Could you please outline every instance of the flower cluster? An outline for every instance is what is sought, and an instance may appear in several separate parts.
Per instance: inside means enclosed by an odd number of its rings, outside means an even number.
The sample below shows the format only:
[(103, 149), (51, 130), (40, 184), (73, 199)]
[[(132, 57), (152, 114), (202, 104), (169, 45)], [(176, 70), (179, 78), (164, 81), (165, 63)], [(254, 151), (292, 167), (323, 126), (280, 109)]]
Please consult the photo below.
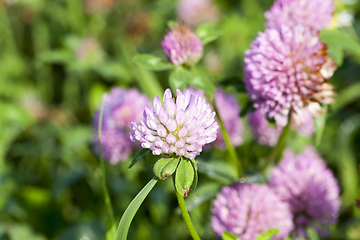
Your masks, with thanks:
[(202, 56), (203, 50), (203, 46), (201, 41), (199, 37), (183, 24), (180, 25), (171, 30), (164, 38), (162, 42), (162, 46), (166, 55), (174, 65), (180, 65), (184, 64), (191, 65), (197, 62)]
[(252, 134), (255, 139), (258, 143), (262, 145), (275, 146), (282, 132), (282, 127), (278, 125), (274, 126), (276, 127), (271, 127), (267, 121), (265, 113), (263, 109), (257, 109), (257, 110), (249, 114), (248, 121), (250, 126), (252, 130)]
[(294, 216), (295, 230), (298, 237), (306, 237), (306, 227), (311, 226), (315, 228), (321, 235), (326, 235), (327, 231), (322, 228), (335, 222), (338, 216), (340, 204), (339, 193), (339, 187), (337, 181), (331, 171), (326, 165), (322, 158), (318, 155), (312, 147), (308, 147), (300, 154), (296, 156), (293, 152), (289, 150), (285, 151), (284, 155), (279, 165), (273, 169), (269, 181), (269, 185), (278, 195), (282, 200), (288, 203)]
[(204, 23), (211, 22), (218, 20), (219, 16), (219, 11), (218, 9), (211, 0), (179, 0), (177, 8), (177, 11), (180, 18), (187, 23), (192, 25), (197, 26)]
[(287, 124), (287, 117), (290, 111), (298, 112), (306, 106), (315, 117), (322, 113), (322, 109), (319, 102), (329, 104), (333, 102), (333, 98), (332, 86), (326, 83), (336, 69), (336, 64), (327, 54), (327, 47), (310, 29), (298, 24), (294, 27), (290, 27), (283, 25), (276, 29), (267, 29), (264, 33), (260, 33), (251, 45), (251, 50), (246, 50), (244, 59), (245, 65), (245, 72), (246, 78), (244, 79), (249, 96), (254, 103), (254, 107), (263, 109), (269, 119), (274, 119), (281, 127)]
[(218, 193), (216, 198), (213, 203), (211, 222), (212, 227), (215, 233), (219, 236), (221, 236), (223, 232), (228, 231), (240, 237), (241, 240), (252, 240), (257, 238), (260, 233), (265, 232), (269, 229), (274, 228), (279, 229), (279, 233), (271, 239), (283, 239), (288, 236), (294, 227), (292, 221), (292, 215), (287, 204), (281, 201), (279, 197), (266, 185), (252, 184), (245, 184), (239, 183), (231, 187), (223, 187), (220, 193)]
[(140, 125), (133, 121), (131, 125), (134, 131), (130, 136), (132, 141), (140, 141), (142, 147), (151, 149), (154, 155), (167, 154), (174, 154), (178, 156), (183, 156), (190, 159), (194, 159), (202, 150), (202, 145), (216, 141), (218, 125), (215, 120), (215, 113), (207, 102), (196, 94), (185, 88), (182, 94), (181, 90), (176, 90), (177, 93), (176, 102), (174, 102), (170, 89), (166, 89), (163, 99), (164, 107), (158, 96), (154, 97), (152, 109), (146, 105), (144, 113), (145, 121), (140, 120)]
[[(216, 121), (218, 121), (217, 117), (220, 117), (223, 122), (225, 129), (229, 135), (230, 141), (233, 146), (240, 146), (243, 141), (243, 125), (242, 120), (239, 115), (240, 115), (240, 108), (238, 103), (236, 99), (231, 95), (226, 94), (223, 90), (217, 89), (215, 95), (215, 105), (217, 109), (219, 116), (216, 117)], [(210, 144), (220, 149), (225, 149), (226, 147), (223, 134), (219, 126), (216, 140)], [(197, 94), (201, 97), (205, 98), (205, 94), (202, 90), (191, 88), (189, 88), (190, 91)], [(211, 105), (209, 106), (213, 109)]]
[[(103, 156), (110, 161), (110, 163), (115, 164), (122, 160), (125, 160), (129, 155), (134, 147), (138, 146), (129, 140), (129, 134), (131, 130), (131, 121), (138, 121), (142, 119), (142, 109), (144, 109), (146, 105), (150, 104), (149, 100), (145, 95), (140, 93), (135, 89), (131, 89), (127, 90), (119, 88), (113, 88), (110, 93), (106, 97), (104, 103), (101, 137), (101, 143)], [(93, 118), (94, 134), (94, 140), (96, 152), (98, 151), (98, 140), (97, 135), (100, 110), (98, 110)]]
[[(217, 89), (215, 97), (215, 103), (219, 116), (223, 122), (225, 128), (229, 135), (232, 146), (240, 146), (243, 141), (243, 125), (242, 121), (240, 117), (240, 108), (238, 103), (236, 99), (232, 96), (227, 94), (221, 90)], [(223, 135), (220, 129), (218, 131), (218, 136), (214, 144), (219, 148), (224, 149), (226, 148)]]
[(315, 31), (318, 31), (327, 27), (330, 23), (333, 16), (334, 9), (334, 5), (332, 0), (277, 0), (273, 5), (270, 10), (265, 13), (265, 16), (268, 21), (266, 25), (268, 29), (269, 28), (276, 28), (280, 26), (285, 24), (291, 28), (299, 24), (310, 28)]
[[(257, 110), (249, 114), (248, 121), (252, 131), (252, 134), (256, 141), (262, 145), (275, 146), (284, 128), (278, 124), (273, 127), (269, 125), (268, 120), (267, 122), (266, 114), (263, 109), (257, 109)], [(290, 124), (291, 128), (296, 129), (299, 135), (306, 137), (309, 137), (313, 135), (315, 131), (314, 120), (313, 116), (307, 108), (304, 108), (298, 111), (298, 113), (293, 113), (291, 117), (291, 122)]]

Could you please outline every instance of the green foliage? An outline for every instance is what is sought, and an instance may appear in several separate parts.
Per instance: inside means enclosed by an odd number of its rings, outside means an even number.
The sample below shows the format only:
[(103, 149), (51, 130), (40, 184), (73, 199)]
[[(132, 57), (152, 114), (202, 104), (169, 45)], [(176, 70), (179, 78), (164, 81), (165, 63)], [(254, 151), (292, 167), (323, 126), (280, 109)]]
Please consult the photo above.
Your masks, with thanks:
[(196, 33), (201, 40), (203, 44), (204, 45), (205, 45), (215, 40), (221, 36), (222, 34), (222, 32), (218, 30), (214, 24), (208, 23), (200, 26), (196, 29)]
[(335, 61), (338, 65), (342, 65), (344, 56), (344, 51), (348, 52), (348, 53), (356, 55), (359, 59), (360, 55), (360, 44), (358, 40), (354, 37), (348, 34), (346, 34), (338, 29), (334, 29), (330, 30), (327, 30), (321, 31), (320, 37), (322, 41), (324, 41), (329, 47), (329, 54)]
[(272, 237), (278, 233), (279, 233), (279, 230), (277, 229), (270, 229), (266, 232), (268, 233), (262, 233), (258, 236), (256, 240), (271, 240)]
[(165, 63), (161, 62), (161, 59), (155, 56), (154, 56), (147, 54), (138, 54), (133, 58), (134, 62), (141, 66), (150, 70), (157, 71), (159, 71), (171, 69), (173, 68), (173, 65), (169, 63)]
[(200, 89), (206, 92), (207, 93), (215, 93), (215, 87), (214, 85), (208, 77), (198, 72), (188, 70), (181, 67), (180, 67), (174, 71), (170, 74), (169, 80), (169, 84), (172, 90), (174, 91), (177, 89), (183, 90), (187, 85)]
[(136, 196), (129, 205), (121, 218), (121, 219), (119, 223), (116, 235), (116, 240), (127, 240), (127, 236), (130, 225), (134, 217), (140, 206), (146, 197), (158, 181), (155, 177), (149, 181), (149, 182)]
[(237, 236), (229, 232), (224, 232), (222, 235), (222, 240), (238, 240), (241, 239)]
[[(106, 223), (108, 219), (98, 158), (94, 146), (94, 132), (92, 128), (92, 118), (99, 105), (102, 94), (114, 87), (137, 88), (152, 98), (156, 96), (162, 97), (165, 88), (178, 89), (193, 87), (203, 90), (207, 99), (213, 103), (216, 87), (231, 92), (241, 106), (241, 116), (244, 127), (244, 144), (233, 149), (241, 161), (245, 174), (240, 181), (247, 182), (265, 183), (267, 175), (258, 173), (273, 151), (272, 147), (260, 145), (253, 139), (246, 115), (254, 109), (243, 83), (243, 59), (245, 51), (260, 31), (264, 30), (265, 19), (263, 14), (274, 1), (222, 0), (214, 1), (222, 13), (217, 22), (209, 23), (192, 28), (205, 45), (203, 58), (193, 66), (175, 66), (164, 58), (161, 42), (168, 29), (176, 26), (176, 1), (119, 1), (114, 5), (90, 6), (88, 1), (58, 0), (54, 1), (36, 0), (19, 0), (15, 1), (4, 1), (0, 6), (0, 156), (0, 239), (58, 240), (79, 239), (105, 239), (107, 234)], [(353, 205), (360, 192), (359, 166), (360, 152), (359, 112), (360, 84), (360, 46), (357, 34), (359, 23), (359, 6), (355, 4), (345, 8), (355, 12), (354, 26), (322, 31), (321, 38), (329, 47), (329, 52), (339, 67), (330, 81), (338, 95), (334, 104), (329, 105), (327, 114), (316, 120), (316, 136), (302, 137), (294, 130), (290, 130), (288, 136), (284, 141), (284, 147), (300, 152), (304, 146), (316, 143), (317, 152), (325, 159), (340, 184), (342, 205), (338, 222), (330, 228), (329, 239), (359, 239), (359, 210)], [(153, 179), (123, 214), (132, 199), (153, 175), (152, 167), (140, 161), (135, 168), (127, 169), (145, 155), (147, 164), (152, 165), (169, 155), (153, 156), (150, 150), (143, 150), (139, 153), (133, 152), (128, 159), (115, 165), (104, 162), (104, 170), (108, 173), (105, 180), (116, 221), (123, 215), (121, 237), (127, 236), (129, 240), (188, 239), (189, 234), (179, 213), (172, 181), (161, 181), (158, 188), (152, 190), (147, 200), (143, 200), (158, 180)], [(158, 175), (174, 173), (179, 178), (178, 189), (195, 189), (185, 200), (195, 226), (202, 239), (215, 239), (210, 223), (212, 201), (223, 186), (239, 181), (236, 168), (229, 162), (230, 156), (229, 151), (208, 147), (197, 157), (197, 161), (183, 160), (181, 170), (173, 172), (175, 164), (166, 165)], [(93, 39), (97, 43), (85, 51), (86, 39)], [(310, 236), (317, 234), (313, 229), (308, 231)]]
[(150, 149), (142, 148), (142, 149), (138, 151), (135, 155), (133, 159), (128, 167), (129, 169), (133, 167), (137, 162), (140, 158), (144, 157), (145, 155), (149, 153)]

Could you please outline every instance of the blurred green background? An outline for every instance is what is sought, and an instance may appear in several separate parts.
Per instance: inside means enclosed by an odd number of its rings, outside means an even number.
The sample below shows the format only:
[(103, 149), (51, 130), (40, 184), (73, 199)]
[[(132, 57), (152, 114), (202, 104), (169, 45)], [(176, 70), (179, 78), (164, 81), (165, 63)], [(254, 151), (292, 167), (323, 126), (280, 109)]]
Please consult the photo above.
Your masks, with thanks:
[[(70, 239), (89, 240), (105, 238), (105, 211), (98, 160), (92, 149), (92, 117), (99, 104), (102, 93), (114, 86), (137, 87), (150, 97), (163, 94), (163, 90), (168, 87), (169, 72), (151, 72), (140, 67), (131, 60), (136, 53), (149, 53), (165, 59), (160, 42), (168, 30), (167, 21), (179, 19), (176, 12), (177, 0), (0, 0), (0, 240), (66, 240)], [(355, 199), (359, 198), (360, 130), (360, 47), (359, 43), (360, 27), (360, 4), (355, 1), (337, 1), (337, 12), (347, 8), (354, 16), (353, 26), (346, 26), (322, 35), (340, 66), (330, 81), (338, 94), (337, 103), (329, 107), (323, 138), (317, 149), (327, 161), (339, 181), (341, 188), (342, 207), (338, 223), (331, 228), (331, 234), (327, 239), (360, 239), (360, 210), (355, 207)], [(259, 31), (263, 31), (265, 19), (262, 14), (272, 5), (272, 0), (218, 0), (213, 2), (218, 7), (220, 16), (215, 25), (223, 34), (207, 46), (198, 67), (216, 83), (229, 76), (241, 80), (244, 52)], [(190, 239), (178, 209), (172, 184), (169, 180), (158, 183), (136, 215), (129, 232), (129, 239), (143, 240), (174, 239)], [(210, 214), (211, 200), (222, 185), (231, 183), (231, 179), (223, 176), (228, 170), (223, 159), (227, 153), (215, 150), (202, 154), (200, 158), (208, 160), (200, 167), (199, 188), (189, 194), (187, 203), (195, 225), (202, 239), (216, 239), (210, 227)], [(114, 166), (106, 164), (109, 189), (117, 222), (135, 194), (152, 178), (152, 168), (143, 161), (128, 171), (129, 159)], [(252, 138), (245, 119), (245, 143), (236, 149), (244, 164), (249, 181), (262, 181), (256, 173), (271, 149), (257, 144)], [(287, 145), (299, 152), (305, 144), (314, 144), (314, 138), (302, 138), (294, 134), (288, 138)], [(234, 87), (228, 85), (227, 90), (236, 94), (242, 106), (246, 106), (247, 98), (246, 93), (236, 93)], [(316, 123), (321, 127), (321, 119)]]

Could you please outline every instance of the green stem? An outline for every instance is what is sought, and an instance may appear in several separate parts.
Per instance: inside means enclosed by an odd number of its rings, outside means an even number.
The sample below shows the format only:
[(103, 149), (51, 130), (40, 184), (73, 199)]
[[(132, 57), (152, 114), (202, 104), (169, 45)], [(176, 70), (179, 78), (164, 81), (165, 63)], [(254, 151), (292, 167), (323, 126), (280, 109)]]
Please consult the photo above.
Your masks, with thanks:
[(267, 162), (261, 171), (262, 174), (264, 174), (267, 168), (278, 158), (285, 146), (285, 140), (288, 134), (290, 127), (291, 114), (289, 114), (288, 122), (286, 126), (284, 127), (281, 135), (276, 146), (271, 153), (269, 158), (268, 158)]
[(227, 147), (228, 152), (230, 156), (230, 163), (236, 167), (238, 171), (237, 170), (238, 175), (237, 178), (239, 178), (243, 176), (242, 164), (236, 153), (235, 149), (231, 143), (231, 141), (228, 133), (224, 126), (217, 109), (215, 105), (214, 107), (218, 118), (218, 120), (224, 139), (225, 143)]
[(179, 205), (183, 218), (193, 240), (201, 240), (198, 234), (197, 233), (195, 228), (187, 211), (184, 199), (182, 195), (177, 191), (175, 185), (175, 180), (174, 182), (174, 187), (176, 195)]
[(317, 118), (315, 118), (315, 125), (316, 129), (315, 138), (315, 148), (318, 148), (321, 142), (325, 127), (326, 123), (328, 109), (328, 105), (324, 105), (323, 107), (324, 111), (324, 114), (321, 116)]
[(98, 126), (98, 142), (99, 152), (100, 164), (102, 176), (102, 185), (104, 193), (106, 210), (107, 214), (107, 220), (106, 218), (107, 228), (106, 239), (109, 240), (115, 240), (116, 234), (116, 226), (115, 224), (113, 211), (109, 194), (106, 182), (106, 174), (104, 161), (102, 156), (101, 141), (101, 131), (102, 125), (103, 111), (106, 94), (105, 94), (103, 98), (100, 110)]

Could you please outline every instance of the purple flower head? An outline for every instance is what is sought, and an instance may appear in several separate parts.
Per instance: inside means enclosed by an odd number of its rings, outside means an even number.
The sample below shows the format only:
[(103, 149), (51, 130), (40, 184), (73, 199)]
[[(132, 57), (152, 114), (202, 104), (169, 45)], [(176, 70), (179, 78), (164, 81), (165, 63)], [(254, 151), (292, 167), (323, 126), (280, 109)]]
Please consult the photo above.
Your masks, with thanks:
[(201, 41), (199, 37), (183, 24), (180, 24), (180, 26), (173, 29), (165, 36), (162, 42), (162, 46), (165, 53), (174, 65), (179, 65), (184, 64), (191, 65), (197, 62), (202, 56), (203, 50), (203, 46)]
[(318, 31), (323, 29), (327, 27), (331, 22), (333, 15), (334, 9), (334, 5), (332, 0), (277, 0), (273, 5), (269, 11), (265, 12), (265, 16), (268, 21), (266, 25), (267, 28), (276, 28), (280, 26), (285, 24), (291, 28), (299, 24), (308, 27), (314, 31)]
[[(238, 146), (242, 144), (243, 140), (243, 125), (242, 121), (240, 117), (240, 108), (236, 100), (233, 96), (225, 94), (223, 91), (218, 89), (215, 96), (215, 102), (218, 113), (223, 122), (225, 128), (229, 135), (232, 146)], [(218, 133), (218, 137), (214, 143), (217, 147), (222, 149), (226, 148), (223, 136), (219, 127)]]
[[(102, 146), (102, 151), (104, 158), (109, 160), (112, 164), (116, 164), (118, 161), (125, 160), (134, 148), (138, 146), (129, 139), (129, 134), (132, 130), (131, 125), (131, 121), (138, 121), (142, 119), (142, 109), (144, 109), (146, 105), (150, 104), (149, 99), (143, 94), (142, 94), (135, 89), (131, 89), (127, 90), (119, 88), (113, 88), (110, 93), (106, 96), (104, 104), (102, 124), (101, 142)], [(93, 118), (94, 134), (94, 140), (96, 152), (98, 152), (98, 140), (97, 135), (100, 110), (98, 110)]]
[(197, 26), (204, 23), (217, 21), (219, 18), (219, 11), (218, 9), (211, 0), (179, 0), (178, 2), (177, 11), (180, 18), (187, 23), (191, 25)]
[(132, 122), (132, 127), (134, 131), (130, 137), (133, 142), (139, 141), (142, 147), (151, 149), (154, 155), (167, 154), (174, 154), (178, 156), (183, 156), (190, 159), (194, 159), (202, 150), (202, 146), (208, 143), (215, 141), (217, 134), (218, 125), (215, 121), (215, 113), (207, 102), (196, 94), (185, 88), (183, 93), (177, 89), (177, 95), (176, 102), (173, 100), (171, 90), (167, 89), (164, 94), (163, 98), (164, 106), (162, 104), (158, 96), (154, 97), (153, 104), (154, 111), (146, 105), (144, 113), (145, 121), (140, 120), (140, 124)]
[(306, 106), (315, 117), (322, 113), (322, 109), (319, 102), (329, 104), (335, 101), (331, 98), (335, 95), (332, 91), (332, 85), (325, 83), (333, 74), (336, 68), (336, 64), (327, 54), (327, 46), (320, 41), (319, 37), (306, 28), (301, 25), (297, 25), (294, 27), (282, 26), (277, 29), (267, 29), (264, 33), (260, 33), (251, 45), (251, 50), (246, 50), (244, 59), (245, 65), (245, 73), (246, 77), (244, 81), (250, 97), (253, 102), (255, 108), (264, 110), (268, 118), (273, 119), (281, 126), (287, 125), (287, 117), (290, 111), (299, 112), (299, 110)]
[(285, 151), (282, 159), (280, 163), (277, 167), (273, 168), (271, 176), (268, 184), (278, 195), (282, 200), (288, 203), (294, 216), (295, 229), (296, 235), (306, 237), (306, 227), (311, 226), (315, 228), (321, 235), (326, 235), (327, 231), (323, 227), (327, 226), (335, 222), (338, 216), (340, 204), (338, 183), (330, 169), (327, 168), (325, 163), (312, 147), (307, 147), (302, 153), (296, 156), (293, 152), (289, 150)]
[(257, 110), (249, 114), (248, 120), (250, 127), (251, 125), (252, 133), (257, 142), (262, 145), (275, 146), (282, 132), (282, 127), (278, 125), (275, 126), (277, 127), (271, 127), (267, 121), (265, 113), (263, 109), (257, 109)]
[(238, 236), (243, 240), (253, 240), (257, 238), (260, 233), (266, 232), (270, 229), (275, 228), (279, 230), (278, 234), (271, 239), (276, 240), (283, 239), (289, 235), (293, 228), (292, 215), (287, 204), (281, 201), (279, 197), (266, 185), (254, 184), (245, 184), (239, 183), (232, 187), (224, 186), (221, 191), (217, 196), (213, 203), (211, 222), (213, 231), (219, 236), (221, 236), (223, 232), (228, 231)]
[[(236, 100), (233, 96), (226, 94), (223, 90), (217, 89), (215, 96), (215, 103), (218, 113), (222, 120), (225, 128), (229, 135), (232, 146), (240, 146), (243, 141), (243, 125), (242, 121), (240, 117), (240, 108)], [(221, 130), (219, 126), (217, 133), (217, 139), (210, 145), (215, 145), (217, 148), (224, 149), (226, 148), (223, 135)], [(197, 94), (201, 97), (205, 97), (204, 91), (193, 88), (188, 89), (193, 93)], [(215, 121), (218, 121), (217, 116)], [(212, 110), (214, 108), (210, 105)]]
[[(262, 145), (275, 146), (282, 132), (283, 127), (278, 124), (277, 123), (275, 127), (271, 127), (267, 121), (266, 114), (263, 109), (257, 109), (257, 110), (249, 114), (248, 122), (251, 127), (253, 136), (258, 143)], [(313, 116), (307, 108), (303, 108), (296, 113), (292, 113), (291, 120), (291, 127), (297, 130), (298, 134), (305, 137), (309, 137), (313, 135), (315, 131), (314, 121), (313, 120)]]

